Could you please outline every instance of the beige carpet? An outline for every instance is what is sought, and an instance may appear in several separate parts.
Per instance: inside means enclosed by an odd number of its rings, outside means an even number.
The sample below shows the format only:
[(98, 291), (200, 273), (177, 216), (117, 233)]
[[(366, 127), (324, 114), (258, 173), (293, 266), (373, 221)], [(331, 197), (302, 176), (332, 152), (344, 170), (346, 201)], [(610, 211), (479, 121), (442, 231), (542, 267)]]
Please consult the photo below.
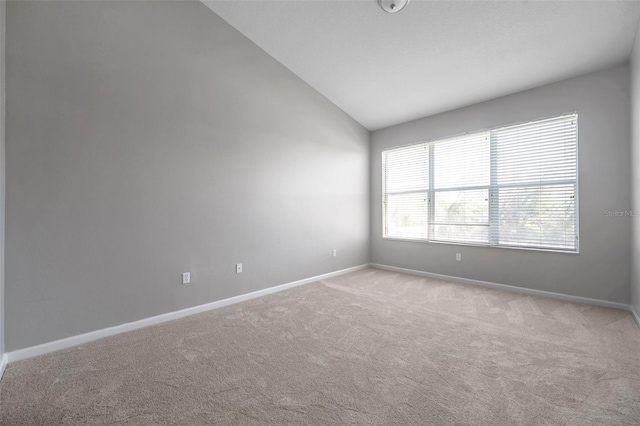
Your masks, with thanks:
[(112, 424), (175, 424), (179, 425), (224, 424), (511, 425), (640, 425), (640, 331), (626, 312), (451, 283), (373, 269), (367, 269), (199, 315), (108, 338), (76, 348), (9, 365), (0, 384), (1, 423), (5, 425)]

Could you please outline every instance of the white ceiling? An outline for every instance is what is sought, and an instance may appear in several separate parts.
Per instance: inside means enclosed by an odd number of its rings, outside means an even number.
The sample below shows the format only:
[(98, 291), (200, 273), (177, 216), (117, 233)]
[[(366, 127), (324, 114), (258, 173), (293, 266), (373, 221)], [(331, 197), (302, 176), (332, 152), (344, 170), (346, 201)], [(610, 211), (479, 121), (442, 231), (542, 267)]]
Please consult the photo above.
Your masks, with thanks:
[(374, 130), (468, 105), (626, 62), (631, 50), (640, 12), (640, 2), (598, 1), (411, 1), (403, 11), (388, 15), (378, 7), (377, 0), (327, 1), (203, 1), (207, 6), (369, 130)]

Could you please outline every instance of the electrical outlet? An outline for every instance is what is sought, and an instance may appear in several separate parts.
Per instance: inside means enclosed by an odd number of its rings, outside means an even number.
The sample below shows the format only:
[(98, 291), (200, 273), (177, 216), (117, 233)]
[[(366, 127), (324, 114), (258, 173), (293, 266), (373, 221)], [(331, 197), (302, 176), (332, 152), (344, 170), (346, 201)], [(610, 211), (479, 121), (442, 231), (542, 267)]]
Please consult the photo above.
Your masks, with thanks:
[(236, 272), (237, 274), (242, 273), (243, 269), (242, 263), (238, 263), (237, 265), (236, 263)]
[(182, 273), (182, 284), (189, 284), (190, 282), (190, 272), (186, 272)]
[(335, 248), (332, 253), (333, 258), (334, 257), (337, 257), (337, 251)]
[(461, 261), (461, 253), (456, 253), (456, 261)]

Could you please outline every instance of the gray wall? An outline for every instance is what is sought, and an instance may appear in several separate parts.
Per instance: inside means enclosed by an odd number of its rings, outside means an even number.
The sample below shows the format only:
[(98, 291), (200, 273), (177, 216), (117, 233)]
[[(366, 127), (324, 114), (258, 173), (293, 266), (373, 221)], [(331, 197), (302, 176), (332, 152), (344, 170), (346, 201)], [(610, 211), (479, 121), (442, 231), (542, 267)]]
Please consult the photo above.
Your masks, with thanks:
[[(622, 66), (549, 85), (468, 107), (377, 131), (372, 134), (371, 167), (371, 204), (372, 262), (430, 272), (622, 303), (629, 303), (630, 245), (630, 217), (605, 217), (604, 210), (628, 210), (630, 206), (630, 180), (629, 69)], [(382, 149), (390, 147), (569, 112), (574, 110), (579, 112), (579, 186), (580, 254), (572, 254), (510, 249), (382, 240), (380, 157)], [(462, 262), (455, 262), (455, 253), (462, 253)]]
[[(640, 47), (639, 34), (637, 34), (632, 54), (630, 67), (631, 73), (631, 168), (632, 211), (636, 212), (640, 212)], [(636, 313), (640, 314), (640, 217), (632, 217), (631, 244), (631, 303)]]
[(5, 31), (6, 1), (0, 0), (0, 359), (4, 353), (5, 343), (5, 324), (4, 301), (4, 229), (5, 229), (4, 222), (5, 209), (4, 196), (5, 192), (4, 188), (5, 172), (4, 174), (5, 162)]
[[(369, 262), (369, 132), (329, 102), (199, 2), (10, 2), (7, 8), (6, 261), (6, 347), (10, 351)], [(192, 284), (180, 286), (180, 273), (192, 271)], [(244, 274), (235, 274), (235, 263), (244, 263)]]

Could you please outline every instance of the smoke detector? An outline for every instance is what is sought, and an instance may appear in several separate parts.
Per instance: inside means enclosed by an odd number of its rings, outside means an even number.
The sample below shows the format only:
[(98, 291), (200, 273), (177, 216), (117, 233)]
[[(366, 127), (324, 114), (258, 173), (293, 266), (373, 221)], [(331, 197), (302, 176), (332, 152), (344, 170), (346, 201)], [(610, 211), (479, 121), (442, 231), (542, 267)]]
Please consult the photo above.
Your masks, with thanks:
[(378, 0), (380, 6), (385, 12), (390, 13), (396, 13), (403, 9), (409, 2), (411, 0)]

